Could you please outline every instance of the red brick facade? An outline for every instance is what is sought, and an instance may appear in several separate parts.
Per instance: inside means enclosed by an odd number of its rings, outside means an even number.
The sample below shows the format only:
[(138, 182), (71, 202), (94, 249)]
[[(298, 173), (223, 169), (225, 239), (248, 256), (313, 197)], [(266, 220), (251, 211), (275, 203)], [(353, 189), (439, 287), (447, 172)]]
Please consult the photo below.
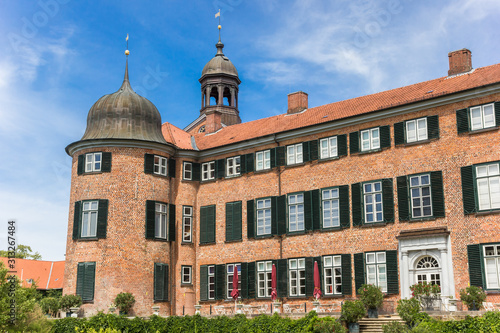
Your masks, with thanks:
[[(401, 274), (414, 276), (414, 267), (410, 267), (411, 273), (403, 270), (404, 257), (398, 237), (402, 231), (446, 227), (445, 247), (409, 248), (410, 256), (439, 250), (449, 261), (447, 288), (449, 295), (459, 299), (458, 291), (470, 285), (467, 245), (500, 242), (500, 220), (496, 210), (485, 214), (464, 214), (461, 168), (481, 163), (500, 161), (498, 124), (489, 130), (457, 134), (457, 111), (468, 107), (500, 101), (500, 81), (487, 87), (479, 86), (471, 93), (442, 95), (429, 102), (406, 103), (399, 111), (389, 108), (334, 121), (330, 127), (309, 127), (310, 131), (282, 132), (282, 138), (256, 143), (250, 139), (245, 143), (231, 143), (204, 150), (175, 149), (175, 177), (164, 177), (144, 173), (144, 153), (157, 154), (170, 159), (171, 155), (157, 150), (113, 146), (80, 150), (74, 153), (68, 231), (64, 294), (75, 294), (77, 263), (96, 261), (94, 301), (83, 306), (86, 315), (105, 310), (119, 292), (132, 292), (137, 300), (133, 312), (142, 316), (151, 315), (153, 305), (160, 305), (160, 315), (194, 314), (194, 304), (200, 301), (200, 266), (341, 254), (350, 254), (352, 294), (322, 300), (327, 303), (355, 296), (355, 273), (354, 253), (398, 250), (398, 279), (399, 293), (386, 297), (395, 300), (403, 295)], [(257, 199), (332, 187), (348, 184), (350, 227), (341, 229), (305, 231), (301, 233), (249, 239), (247, 235), (247, 201)], [(348, 155), (327, 160), (317, 159), (291, 166), (278, 166), (265, 171), (251, 171), (238, 176), (205, 181), (183, 179), (183, 162), (203, 163), (328, 137), (347, 134)], [(397, 177), (424, 173), (441, 170), (445, 216), (402, 222), (399, 215)], [(393, 179), (394, 222), (357, 226), (353, 220), (352, 184), (386, 178)], [(72, 240), (74, 202), (89, 199), (109, 199), (109, 206), (106, 238), (97, 240)], [(176, 205), (175, 241), (146, 240), (145, 235), (145, 200), (154, 200)], [(419, 142), (395, 145), (395, 123), (429, 116), (438, 116), (440, 137)], [(390, 147), (365, 153), (350, 153), (350, 133), (386, 125), (390, 128)], [(77, 174), (78, 155), (95, 151), (112, 152), (111, 173)], [(226, 202), (242, 201), (242, 241), (226, 241)], [(169, 301), (155, 303), (153, 299), (154, 263), (169, 264)], [(200, 245), (200, 208), (209, 205), (216, 206), (215, 243)], [(192, 243), (182, 242), (183, 206), (193, 206)], [(181, 284), (181, 266), (192, 266), (191, 284)], [(312, 295), (301, 297), (286, 297), (281, 300), (287, 304), (311, 302)], [(230, 299), (200, 302), (205, 306), (230, 303)], [(243, 299), (246, 304), (270, 303), (269, 299)], [(490, 293), (487, 300), (500, 302), (498, 295)], [(239, 125), (251, 130), (253, 125), (249, 123)], [(403, 95), (401, 99), (413, 99)]]

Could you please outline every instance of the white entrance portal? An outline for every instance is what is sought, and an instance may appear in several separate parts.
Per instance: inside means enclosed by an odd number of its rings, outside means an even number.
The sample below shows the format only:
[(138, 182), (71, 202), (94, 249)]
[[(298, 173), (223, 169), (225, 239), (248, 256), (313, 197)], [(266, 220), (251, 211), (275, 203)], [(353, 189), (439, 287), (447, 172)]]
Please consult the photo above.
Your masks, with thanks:
[(401, 294), (401, 298), (411, 298), (410, 286), (419, 282), (424, 282), (441, 285), (441, 296), (455, 296), (455, 291), (452, 262), (451, 257), (451, 246), (448, 233), (445, 228), (436, 229), (402, 232), (399, 237), (399, 247)]

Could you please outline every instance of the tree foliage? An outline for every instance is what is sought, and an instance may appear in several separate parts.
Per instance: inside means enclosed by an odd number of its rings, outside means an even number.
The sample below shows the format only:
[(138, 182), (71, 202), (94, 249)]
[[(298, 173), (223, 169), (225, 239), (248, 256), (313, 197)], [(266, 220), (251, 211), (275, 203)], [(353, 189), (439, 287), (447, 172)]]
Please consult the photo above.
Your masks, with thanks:
[[(24, 259), (42, 260), (42, 257), (39, 252), (32, 253), (33, 251), (30, 246), (20, 244), (18, 245), (17, 245), (15, 258)], [(9, 257), (9, 251), (1, 250), (0, 251), (0, 257)]]

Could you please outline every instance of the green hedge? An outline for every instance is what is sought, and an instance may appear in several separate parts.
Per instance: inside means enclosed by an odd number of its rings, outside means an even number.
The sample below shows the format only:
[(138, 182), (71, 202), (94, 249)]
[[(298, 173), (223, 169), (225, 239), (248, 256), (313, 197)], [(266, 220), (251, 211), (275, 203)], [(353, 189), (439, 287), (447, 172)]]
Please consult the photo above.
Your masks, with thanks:
[(316, 312), (312, 312), (297, 321), (289, 318), (283, 318), (278, 315), (262, 315), (252, 319), (248, 319), (243, 315), (237, 315), (232, 318), (221, 316), (213, 318), (202, 317), (198, 315), (181, 317), (173, 316), (166, 318), (153, 316), (149, 319), (134, 318), (129, 320), (126, 317), (100, 313), (92, 318), (65, 318), (57, 320), (52, 328), (52, 332), (57, 333), (75, 332), (82, 333), (110, 329), (109, 331), (116, 330), (120, 332), (135, 333), (143, 332), (160, 333), (165, 332), (174, 333), (197, 332), (236, 332), (240, 333), (251, 332), (265, 333), (284, 332), (325, 332), (325, 327), (330, 332), (342, 333), (346, 332), (339, 322), (328, 318), (318, 318)]
[(463, 320), (457, 321), (453, 320), (449, 321), (440, 321), (433, 319), (425, 320), (415, 327), (412, 332), (428, 333), (454, 333), (458, 332), (465, 333), (477, 333), (496, 332), (500, 332), (500, 312), (488, 312), (480, 317), (472, 317), (468, 316)]

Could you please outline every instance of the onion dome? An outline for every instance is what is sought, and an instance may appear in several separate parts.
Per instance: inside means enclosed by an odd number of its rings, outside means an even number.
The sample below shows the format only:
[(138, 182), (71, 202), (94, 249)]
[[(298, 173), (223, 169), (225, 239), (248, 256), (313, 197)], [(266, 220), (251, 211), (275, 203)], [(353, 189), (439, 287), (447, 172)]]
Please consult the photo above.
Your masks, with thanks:
[(86, 130), (81, 140), (102, 139), (130, 139), (154, 142), (166, 144), (161, 129), (161, 116), (154, 104), (147, 99), (134, 92), (130, 84), (128, 74), (128, 60), (127, 58), (124, 80), (119, 90), (112, 94), (105, 95), (98, 100), (91, 108), (88, 114)]
[(218, 75), (227, 75), (232, 76), (238, 78), (238, 73), (235, 66), (232, 63), (223, 53), (224, 44), (220, 40), (216, 45), (217, 50), (217, 54), (204, 66), (200, 80), (202, 80), (205, 76)]

